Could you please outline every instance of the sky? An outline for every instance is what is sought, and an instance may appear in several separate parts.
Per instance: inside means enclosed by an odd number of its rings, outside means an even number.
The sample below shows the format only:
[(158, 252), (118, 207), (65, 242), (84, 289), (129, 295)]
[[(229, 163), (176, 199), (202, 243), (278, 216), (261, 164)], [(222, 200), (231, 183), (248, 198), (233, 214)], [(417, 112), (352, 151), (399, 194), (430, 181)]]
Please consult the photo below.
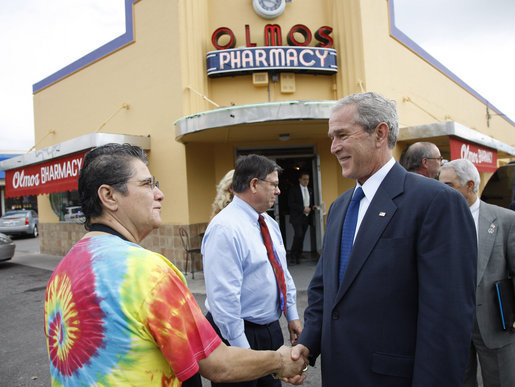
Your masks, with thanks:
[[(0, 0), (0, 48), (2, 53), (0, 63), (0, 153), (7, 151), (24, 153), (34, 145), (34, 126), (32, 85), (38, 82), (125, 32), (124, 0)], [(395, 0), (397, 27), (471, 87), (510, 118), (515, 121), (515, 77), (514, 73), (515, 63), (515, 0)]]
[(515, 0), (395, 0), (396, 18), (397, 27), (473, 89), (511, 119), (515, 122), (515, 73)]

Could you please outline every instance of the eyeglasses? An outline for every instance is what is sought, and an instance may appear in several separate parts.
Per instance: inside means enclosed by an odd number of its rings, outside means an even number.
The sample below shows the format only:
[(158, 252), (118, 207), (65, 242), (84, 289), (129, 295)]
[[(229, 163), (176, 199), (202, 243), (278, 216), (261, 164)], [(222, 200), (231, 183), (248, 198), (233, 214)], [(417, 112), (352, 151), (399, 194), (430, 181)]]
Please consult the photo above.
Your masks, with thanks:
[(278, 189), (279, 185), (279, 183), (278, 182), (274, 182), (264, 179), (259, 179), (258, 177), (258, 180), (269, 183), (274, 189), (274, 190)]
[(442, 156), (438, 157), (425, 157), (426, 159), (430, 159), (439, 160), (440, 162), (444, 159), (443, 158)]
[(148, 178), (140, 180), (129, 180), (126, 182), (135, 182), (139, 183), (143, 186), (149, 186), (153, 191), (156, 187), (159, 188), (159, 181), (153, 176)]

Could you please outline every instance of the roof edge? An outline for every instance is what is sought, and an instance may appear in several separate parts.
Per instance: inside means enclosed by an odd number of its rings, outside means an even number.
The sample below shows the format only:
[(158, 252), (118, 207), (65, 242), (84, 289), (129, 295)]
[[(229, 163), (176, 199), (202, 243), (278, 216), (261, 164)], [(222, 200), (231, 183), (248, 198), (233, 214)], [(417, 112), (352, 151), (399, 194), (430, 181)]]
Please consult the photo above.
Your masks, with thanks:
[(301, 120), (306, 120), (329, 119), (333, 106), (337, 102), (333, 100), (305, 101), (293, 100), (295, 101), (286, 101), (241, 105), (221, 108), (202, 112), (183, 117), (174, 122), (176, 140), (180, 142), (183, 136), (204, 130), (221, 127), (255, 123), (274, 121)]
[(118, 134), (102, 133), (90, 133), (42, 149), (32, 151), (22, 155), (10, 158), (0, 162), (0, 169), (5, 170), (10, 170), (30, 165), (61, 157), (81, 151), (110, 143), (118, 143), (120, 144), (127, 143), (138, 146), (145, 150), (150, 150), (150, 136)]
[(510, 155), (515, 156), (515, 148), (503, 142), (483, 134), (457, 122), (451, 121), (415, 126), (400, 128), (398, 141), (403, 141), (434, 137), (443, 136), (455, 136), (505, 153)]

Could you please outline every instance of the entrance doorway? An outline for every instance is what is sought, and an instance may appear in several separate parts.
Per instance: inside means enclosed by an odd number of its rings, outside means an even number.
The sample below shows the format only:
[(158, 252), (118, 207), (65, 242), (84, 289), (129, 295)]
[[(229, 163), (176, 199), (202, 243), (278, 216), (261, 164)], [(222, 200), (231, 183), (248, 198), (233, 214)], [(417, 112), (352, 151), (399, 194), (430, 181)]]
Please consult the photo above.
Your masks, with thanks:
[(291, 188), (299, 184), (299, 172), (304, 172), (310, 174), (310, 181), (308, 186), (313, 193), (314, 199), (314, 203), (319, 209), (314, 212), (312, 222), (305, 235), (303, 246), (303, 256), (317, 259), (321, 251), (323, 232), (323, 215), (321, 211), (322, 206), (320, 176), (319, 159), (313, 146), (305, 146), (307, 147), (285, 148), (240, 148), (236, 150), (236, 156), (244, 155), (253, 153), (265, 156), (275, 161), (283, 170), (279, 177), (279, 188), (281, 192), (273, 207), (267, 213), (278, 222), (287, 251), (291, 248), (294, 232), (293, 228), (289, 221), (288, 192)]

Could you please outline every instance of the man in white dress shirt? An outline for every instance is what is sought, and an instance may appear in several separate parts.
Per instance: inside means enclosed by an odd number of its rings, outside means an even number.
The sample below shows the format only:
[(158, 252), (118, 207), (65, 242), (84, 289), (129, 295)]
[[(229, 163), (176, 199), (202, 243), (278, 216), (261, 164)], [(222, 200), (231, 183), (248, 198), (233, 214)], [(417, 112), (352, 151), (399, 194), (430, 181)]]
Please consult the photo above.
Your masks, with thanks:
[[(211, 220), (204, 236), (201, 250), (203, 258), (206, 287), (206, 307), (209, 312), (206, 317), (228, 345), (246, 348), (272, 350), (281, 346), (284, 340), (279, 322), (282, 313), (286, 315), (291, 344), (295, 344), (302, 330), (296, 306), (296, 289), (291, 276), (287, 269), (286, 252), (278, 224), (266, 212), (275, 202), (276, 196), (280, 194), (278, 173), (282, 170), (274, 161), (259, 155), (241, 156), (236, 162), (233, 183), (234, 199)], [(281, 386), (280, 381), (268, 376), (254, 381), (229, 386)], [(271, 243), (267, 249), (264, 232)], [(213, 386), (222, 386), (213, 382)]]

